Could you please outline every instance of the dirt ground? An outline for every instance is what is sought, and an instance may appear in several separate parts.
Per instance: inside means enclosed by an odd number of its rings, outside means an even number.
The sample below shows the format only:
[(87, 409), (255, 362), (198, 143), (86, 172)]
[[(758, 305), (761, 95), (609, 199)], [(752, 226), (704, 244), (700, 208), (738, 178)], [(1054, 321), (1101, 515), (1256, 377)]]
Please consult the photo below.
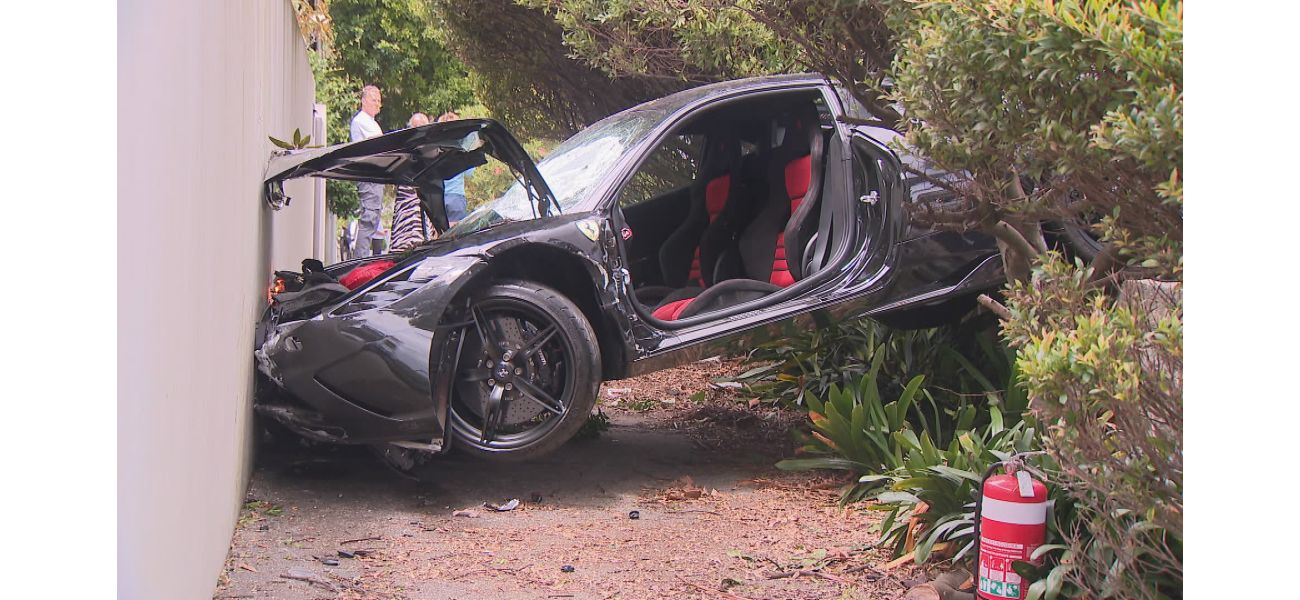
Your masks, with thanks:
[[(883, 571), (887, 553), (872, 548), (879, 512), (837, 506), (838, 489), (847, 481), (820, 474), (778, 472), (772, 465), (793, 452), (790, 430), (802, 420), (800, 414), (751, 405), (731, 390), (711, 388), (708, 381), (738, 371), (737, 362), (712, 360), (602, 387), (601, 406), (611, 425), (597, 436), (576, 440), (542, 461), (513, 465), (478, 462), (452, 453), (422, 468), (420, 482), (398, 476), (364, 449), (284, 443), (261, 447), (245, 506), (214, 598), (532, 599), (735, 598), (899, 598), (915, 574), (905, 568)], [(483, 506), (518, 499), (518, 507), (502, 513)]]

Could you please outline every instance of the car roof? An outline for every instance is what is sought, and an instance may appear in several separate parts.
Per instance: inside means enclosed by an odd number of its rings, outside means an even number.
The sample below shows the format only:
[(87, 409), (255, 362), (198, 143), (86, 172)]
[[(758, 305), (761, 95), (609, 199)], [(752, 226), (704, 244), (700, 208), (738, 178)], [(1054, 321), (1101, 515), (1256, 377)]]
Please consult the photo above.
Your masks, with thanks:
[(713, 96), (727, 94), (734, 92), (786, 87), (793, 85), (822, 84), (828, 81), (827, 77), (814, 73), (772, 75), (724, 81), (697, 86), (637, 105), (627, 110), (632, 111), (648, 111), (669, 113), (702, 99)]

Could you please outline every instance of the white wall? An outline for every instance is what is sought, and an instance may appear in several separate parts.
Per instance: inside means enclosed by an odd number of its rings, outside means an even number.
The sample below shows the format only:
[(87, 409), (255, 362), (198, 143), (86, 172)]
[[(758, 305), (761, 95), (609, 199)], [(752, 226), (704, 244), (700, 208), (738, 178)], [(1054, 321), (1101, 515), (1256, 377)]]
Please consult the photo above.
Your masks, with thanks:
[(272, 146), (266, 136), (288, 137), (295, 127), (311, 132), (314, 84), (289, 0), (123, 0), (119, 3), (118, 252), (118, 581), (120, 598), (209, 599), (220, 573), (249, 472), (253, 325), (264, 305), (264, 290), (272, 267), (291, 267), (313, 252), (316, 208), (309, 181), (287, 188), (295, 203), (273, 214), (261, 199), (260, 182)]

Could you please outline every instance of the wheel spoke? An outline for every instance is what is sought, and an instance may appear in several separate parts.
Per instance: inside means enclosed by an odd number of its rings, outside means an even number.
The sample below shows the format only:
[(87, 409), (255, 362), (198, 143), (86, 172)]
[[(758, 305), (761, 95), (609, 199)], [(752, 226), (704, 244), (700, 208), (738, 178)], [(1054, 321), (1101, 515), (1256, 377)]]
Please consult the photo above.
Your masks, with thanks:
[(521, 377), (514, 380), (514, 384), (520, 395), (540, 405), (547, 410), (557, 415), (562, 415), (564, 410), (563, 405), (557, 401), (549, 394), (525, 378)]
[(504, 387), (500, 385), (494, 385), (488, 398), (485, 402), (482, 418), (483, 425), (481, 442), (488, 443), (494, 439), (496, 430), (505, 413), (502, 407), (502, 402), (504, 394)]
[(538, 351), (548, 341), (558, 332), (557, 326), (552, 324), (539, 332), (526, 342), (522, 346), (517, 355), (525, 358), (530, 357)]
[(461, 379), (465, 381), (476, 382), (486, 381), (491, 378), (491, 371), (488, 369), (463, 369)]
[(484, 350), (491, 356), (497, 356), (502, 350), (502, 342), (501, 337), (494, 324), (483, 312), (478, 306), (474, 306), (471, 310), (475, 327), (483, 344)]

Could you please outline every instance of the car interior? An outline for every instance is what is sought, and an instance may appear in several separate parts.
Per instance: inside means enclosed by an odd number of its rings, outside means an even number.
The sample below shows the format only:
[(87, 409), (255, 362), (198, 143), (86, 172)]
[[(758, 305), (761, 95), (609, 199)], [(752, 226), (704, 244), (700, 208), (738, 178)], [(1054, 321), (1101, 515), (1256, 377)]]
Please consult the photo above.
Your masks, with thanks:
[(681, 123), (649, 156), (620, 193), (619, 206), (625, 226), (622, 236), (635, 298), (644, 313), (670, 327), (672, 322), (757, 300), (797, 284), (824, 266), (829, 250), (828, 219), (822, 217), (827, 144), (832, 135), (831, 116), (819, 92), (798, 92), (744, 100), (702, 112)]

